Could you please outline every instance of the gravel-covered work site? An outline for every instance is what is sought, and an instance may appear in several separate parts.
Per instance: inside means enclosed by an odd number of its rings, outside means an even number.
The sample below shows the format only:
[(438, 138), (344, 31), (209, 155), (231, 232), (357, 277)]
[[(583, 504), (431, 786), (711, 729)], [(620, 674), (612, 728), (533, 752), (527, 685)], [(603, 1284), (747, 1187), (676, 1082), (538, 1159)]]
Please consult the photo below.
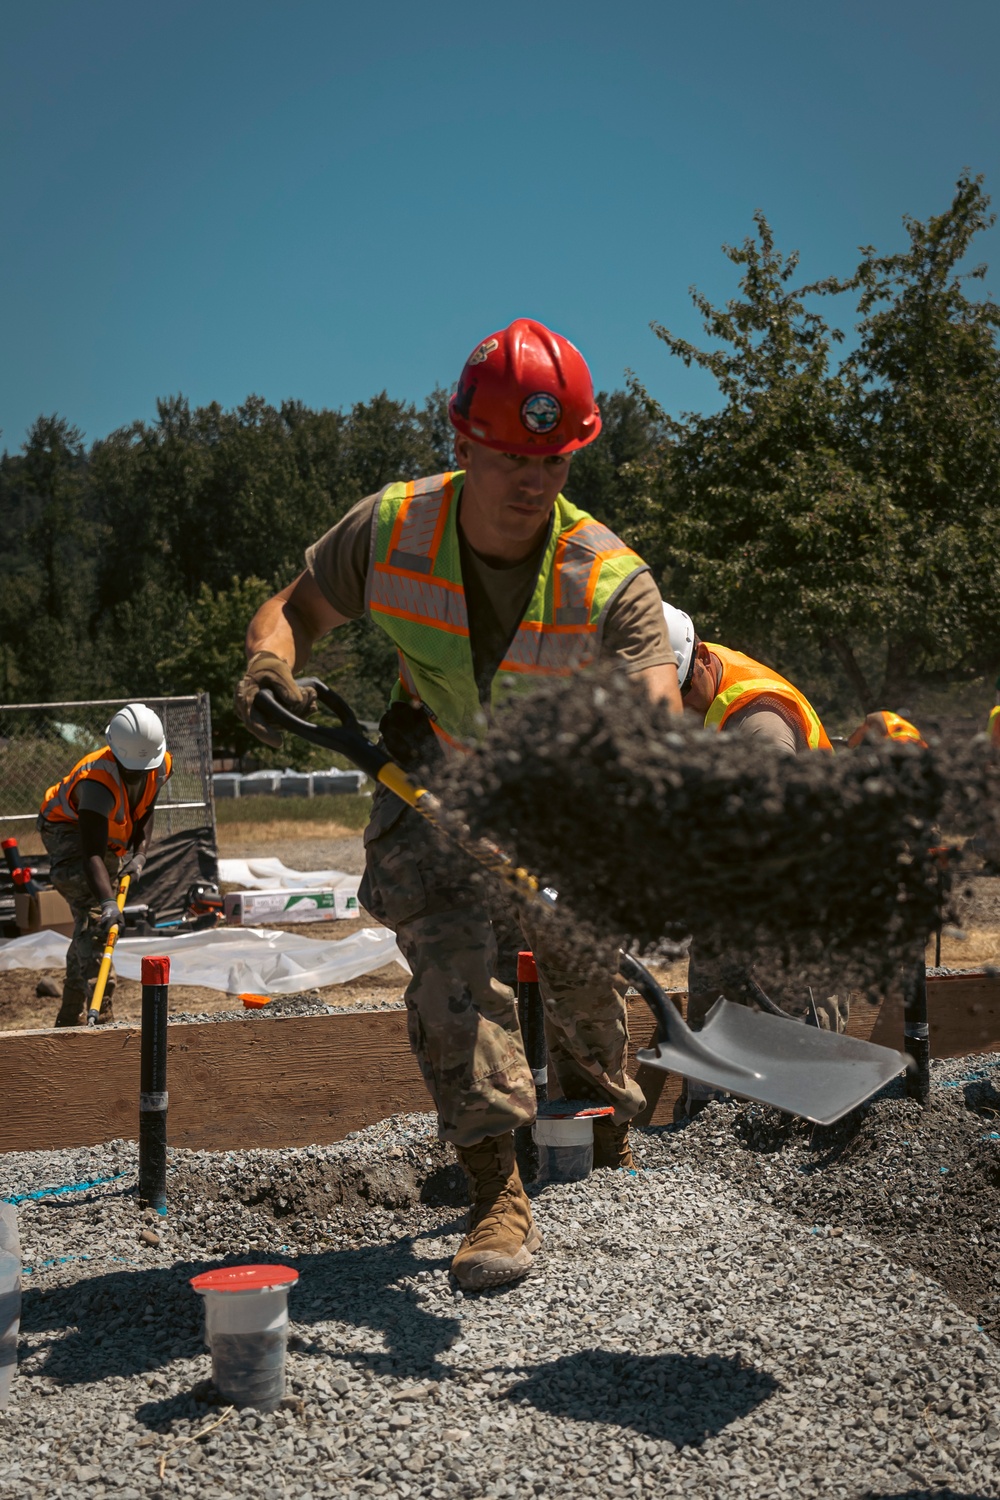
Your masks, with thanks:
[[(0, 1196), (18, 1197), (25, 1268), (20, 1364), (9, 1408), (0, 1415), (0, 1493), (11, 1496), (340, 1496), (438, 1497), (636, 1495), (994, 1496), (1000, 1494), (1000, 1367), (995, 1227), (1000, 1198), (1000, 1073), (994, 1057), (935, 1066), (932, 1107), (925, 1113), (901, 1098), (878, 1099), (851, 1124), (813, 1133), (749, 1105), (714, 1104), (687, 1126), (637, 1133), (638, 1172), (598, 1171), (585, 1183), (545, 1188), (533, 1201), (545, 1244), (528, 1279), (474, 1298), (453, 1290), (446, 1269), (460, 1234), (461, 1177), (425, 1115), (398, 1117), (327, 1148), (222, 1154), (170, 1152), (168, 1218), (146, 1223), (136, 1209), (134, 1144), (2, 1158)], [(284, 1262), (302, 1274), (292, 1295), (287, 1397), (274, 1414), (229, 1410), (212, 1402), (199, 1305), (188, 1278), (220, 1260)], [(50, 1186), (95, 1182), (75, 1192), (28, 1197)]]

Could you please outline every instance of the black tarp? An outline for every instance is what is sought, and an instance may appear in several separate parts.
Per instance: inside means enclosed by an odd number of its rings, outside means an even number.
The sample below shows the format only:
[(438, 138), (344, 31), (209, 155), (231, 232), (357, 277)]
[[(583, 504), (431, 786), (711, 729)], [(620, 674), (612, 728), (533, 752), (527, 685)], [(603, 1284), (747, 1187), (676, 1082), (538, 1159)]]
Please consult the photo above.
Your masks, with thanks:
[(218, 882), (218, 858), (214, 832), (210, 825), (199, 828), (182, 830), (162, 838), (156, 835), (141, 879), (130, 887), (128, 904), (148, 904), (155, 914), (158, 921), (183, 915), (188, 903), (188, 892), (191, 886), (200, 882)]

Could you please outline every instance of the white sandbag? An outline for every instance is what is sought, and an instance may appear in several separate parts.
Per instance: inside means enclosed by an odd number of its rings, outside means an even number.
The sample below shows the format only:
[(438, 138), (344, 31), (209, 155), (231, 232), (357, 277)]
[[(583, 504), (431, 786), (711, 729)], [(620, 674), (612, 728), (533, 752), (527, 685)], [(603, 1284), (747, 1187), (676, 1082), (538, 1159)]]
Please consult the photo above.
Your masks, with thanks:
[(0, 942), (0, 972), (19, 968), (36, 969), (61, 968), (65, 963), (66, 954), (70, 941), (68, 937), (50, 930), (43, 930)]
[(115, 950), (115, 965), (120, 977), (140, 979), (142, 956), (164, 954), (170, 958), (170, 983), (207, 987), (235, 995), (245, 992), (285, 995), (349, 981), (396, 961), (406, 973), (410, 972), (389, 928), (365, 928), (342, 940), (318, 940), (279, 930), (255, 928), (218, 928), (166, 938), (127, 938), (119, 941)]
[(355, 895), (360, 884), (360, 877), (335, 870), (301, 871), (288, 868), (276, 857), (246, 859), (220, 859), (218, 863), (219, 881), (243, 889), (323, 889), (346, 890)]

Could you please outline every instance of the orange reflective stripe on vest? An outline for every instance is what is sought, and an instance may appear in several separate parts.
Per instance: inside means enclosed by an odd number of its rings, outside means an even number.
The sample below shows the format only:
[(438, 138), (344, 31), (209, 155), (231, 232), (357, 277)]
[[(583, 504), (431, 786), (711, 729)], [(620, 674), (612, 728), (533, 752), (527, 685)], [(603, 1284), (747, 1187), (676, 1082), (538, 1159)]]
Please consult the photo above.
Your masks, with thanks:
[(116, 799), (108, 820), (108, 847), (120, 856), (128, 851), (135, 826), (148, 812), (161, 788), (171, 774), (172, 758), (168, 751), (161, 766), (147, 773), (142, 793), (135, 807), (130, 807), (114, 756), (107, 746), (82, 758), (67, 776), (47, 790), (40, 809), (41, 816), (51, 823), (76, 823), (79, 815), (73, 794), (82, 780), (93, 780), (106, 787)]
[(832, 745), (815, 710), (802, 693), (775, 671), (741, 653), (719, 645), (705, 642), (706, 648), (721, 662), (723, 670), (717, 693), (705, 716), (705, 727), (720, 730), (736, 710), (746, 708), (755, 697), (767, 696), (779, 698), (792, 710), (809, 748), (832, 751)]
[(365, 603), (370, 616), (393, 640), (400, 656), (400, 678), (392, 697), (424, 705), (435, 733), (451, 745), (479, 738), (492, 714), (511, 693), (529, 690), (532, 676), (565, 675), (591, 664), (599, 653), (606, 611), (620, 588), (647, 565), (611, 531), (561, 495), (556, 499), (532, 594), (490, 686), (488, 710), (484, 711), (474, 673), (457, 522), (458, 503), (465, 477), (461, 471), (387, 486), (375, 510)]

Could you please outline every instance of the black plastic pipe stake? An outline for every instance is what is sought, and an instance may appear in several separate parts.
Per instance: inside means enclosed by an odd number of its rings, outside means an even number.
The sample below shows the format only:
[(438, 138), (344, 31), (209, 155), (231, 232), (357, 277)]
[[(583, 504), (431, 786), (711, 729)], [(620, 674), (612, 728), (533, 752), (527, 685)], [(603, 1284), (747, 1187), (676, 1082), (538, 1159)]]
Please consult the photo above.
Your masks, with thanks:
[(139, 1113), (139, 1206), (153, 1208), (159, 1215), (166, 1215), (166, 1169), (168, 1097), (166, 1075), (169, 958), (164, 956), (142, 958), (141, 1071)]
[[(533, 954), (529, 950), (518, 953), (517, 968), (517, 985), (518, 1017), (526, 1058), (535, 1083), (536, 1102), (540, 1104), (547, 1101), (547, 1052), (544, 1030), (543, 1004), (540, 991), (537, 968)], [(538, 1172), (538, 1154), (530, 1126), (521, 1126), (515, 1133), (515, 1146), (520, 1174), (524, 1182), (534, 1181)]]
[(921, 957), (920, 962), (911, 968), (904, 981), (904, 1049), (913, 1061), (906, 1074), (906, 1093), (925, 1107), (929, 1102), (930, 1079), (929, 1066), (929, 1031), (927, 1005), (926, 961)]

